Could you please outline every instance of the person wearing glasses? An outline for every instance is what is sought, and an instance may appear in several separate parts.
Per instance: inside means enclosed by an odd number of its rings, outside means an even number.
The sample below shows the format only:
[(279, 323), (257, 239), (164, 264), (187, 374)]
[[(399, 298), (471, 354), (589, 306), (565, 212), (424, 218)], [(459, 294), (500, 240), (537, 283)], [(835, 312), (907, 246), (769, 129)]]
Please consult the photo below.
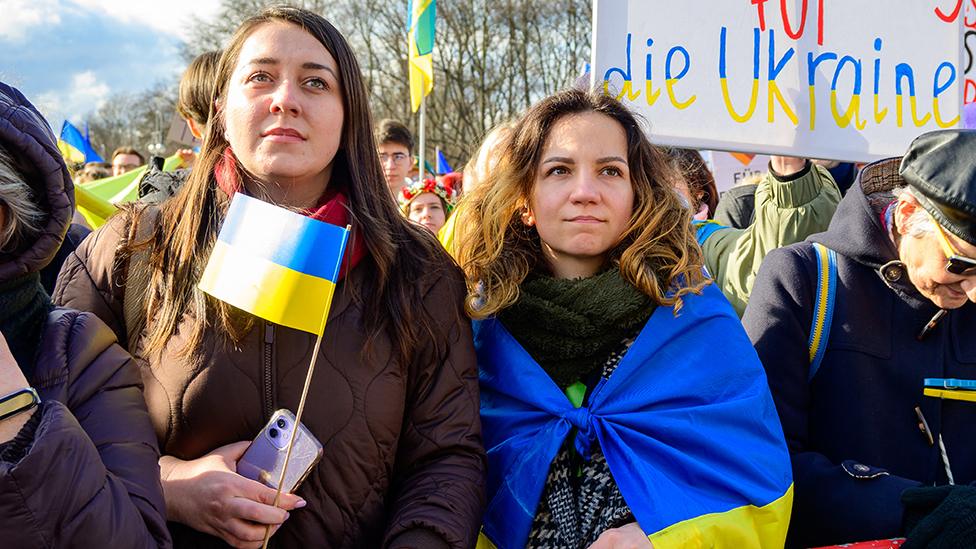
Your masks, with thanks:
[(922, 391), (934, 379), (976, 379), (976, 209), (976, 131), (948, 130), (925, 134), (914, 141), (905, 156), (868, 164), (839, 206), (828, 230), (797, 244), (770, 252), (759, 272), (743, 322), (764, 365), (792, 456), (795, 496), (788, 546), (810, 546), (907, 536), (906, 548), (970, 546), (976, 529), (976, 443), (976, 402), (949, 398), (926, 396)]
[(411, 170), (413, 161), (412, 156), (414, 144), (413, 136), (408, 128), (398, 121), (391, 119), (386, 119), (381, 121), (375, 133), (377, 148), (384, 175), (392, 195), (395, 199), (400, 196), (401, 189), (411, 184), (408, 174)]

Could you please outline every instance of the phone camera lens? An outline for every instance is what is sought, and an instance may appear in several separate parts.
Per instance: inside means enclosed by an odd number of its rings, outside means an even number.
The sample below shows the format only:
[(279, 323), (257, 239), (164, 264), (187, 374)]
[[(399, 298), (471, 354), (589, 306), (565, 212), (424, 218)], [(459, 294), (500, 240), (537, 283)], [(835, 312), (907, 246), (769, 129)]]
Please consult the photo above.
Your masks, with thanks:
[(285, 420), (279, 418), (276, 423), (278, 427), (278, 428), (283, 429), (287, 426), (287, 424)]
[(277, 437), (279, 433), (277, 429), (273, 428), (272, 427), (269, 431), (269, 435), (273, 438), (275, 438)]

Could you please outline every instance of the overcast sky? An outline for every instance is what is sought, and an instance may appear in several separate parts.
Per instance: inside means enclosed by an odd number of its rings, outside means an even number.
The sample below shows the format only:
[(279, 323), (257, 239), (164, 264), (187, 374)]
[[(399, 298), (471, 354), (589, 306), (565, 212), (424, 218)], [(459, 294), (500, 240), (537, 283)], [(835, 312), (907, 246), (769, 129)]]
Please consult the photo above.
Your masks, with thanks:
[(194, 18), (210, 19), (217, 11), (219, 0), (0, 0), (0, 80), (21, 90), (42, 112), (57, 133), (63, 119), (78, 121), (85, 114), (103, 104), (111, 94), (120, 91), (142, 91), (161, 79), (177, 80), (185, 67), (179, 47)]

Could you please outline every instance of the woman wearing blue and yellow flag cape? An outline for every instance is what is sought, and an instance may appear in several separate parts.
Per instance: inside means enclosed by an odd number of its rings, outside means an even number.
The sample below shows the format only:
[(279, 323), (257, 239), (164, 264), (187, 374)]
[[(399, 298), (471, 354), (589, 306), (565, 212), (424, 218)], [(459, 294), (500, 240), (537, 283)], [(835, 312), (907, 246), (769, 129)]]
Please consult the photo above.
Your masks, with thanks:
[[(341, 33), (319, 15), (297, 8), (273, 7), (243, 22), (220, 57), (211, 118), (200, 158), (176, 195), (156, 206), (126, 210), (90, 236), (64, 267), (54, 298), (64, 304), (97, 313), (140, 360), (145, 397), (161, 453), (159, 473), (170, 527), (176, 547), (260, 547), (270, 526), (273, 547), (410, 547), (468, 549), (475, 544), (483, 507), (485, 463), (478, 412), (476, 363), (469, 324), (462, 310), (464, 278), (428, 231), (405, 220), (390, 199), (373, 140), (368, 94), (356, 59)], [(294, 494), (284, 494), (277, 509), (274, 489), (237, 474), (236, 462), (277, 409), (297, 410), (312, 359), (315, 367), (301, 421), (323, 445), (323, 456)], [(324, 309), (332, 301), (322, 333)]]
[(480, 373), (482, 426), (489, 461), (488, 502), (479, 547), (518, 548), (527, 547), (783, 547), (790, 515), (792, 490), (789, 455), (760, 363), (733, 310), (717, 288), (705, 278), (689, 215), (672, 189), (678, 175), (648, 141), (631, 113), (611, 97), (574, 90), (553, 95), (527, 110), (500, 151), (497, 167), (462, 204), (458, 258), (469, 279), (468, 313), (476, 319), (475, 340)]

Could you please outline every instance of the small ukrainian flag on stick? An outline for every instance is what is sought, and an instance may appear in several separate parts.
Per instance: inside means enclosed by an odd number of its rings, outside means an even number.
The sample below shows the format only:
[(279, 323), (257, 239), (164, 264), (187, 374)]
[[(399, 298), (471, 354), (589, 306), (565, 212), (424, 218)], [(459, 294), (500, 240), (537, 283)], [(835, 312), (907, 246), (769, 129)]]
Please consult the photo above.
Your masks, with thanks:
[(199, 285), (200, 289), (218, 299), (273, 323), (320, 335), (323, 331), (348, 237), (349, 230), (284, 209), (236, 192)]
[[(334, 291), (350, 230), (304, 216), (237, 192), (229, 208), (217, 240), (199, 284), (201, 290), (220, 300), (273, 323), (316, 334), (317, 338), (296, 415), (296, 426), (300, 424)], [(273, 506), (278, 505), (298, 427), (292, 431)], [(264, 545), (266, 549), (271, 530), (270, 525), (266, 530)]]

